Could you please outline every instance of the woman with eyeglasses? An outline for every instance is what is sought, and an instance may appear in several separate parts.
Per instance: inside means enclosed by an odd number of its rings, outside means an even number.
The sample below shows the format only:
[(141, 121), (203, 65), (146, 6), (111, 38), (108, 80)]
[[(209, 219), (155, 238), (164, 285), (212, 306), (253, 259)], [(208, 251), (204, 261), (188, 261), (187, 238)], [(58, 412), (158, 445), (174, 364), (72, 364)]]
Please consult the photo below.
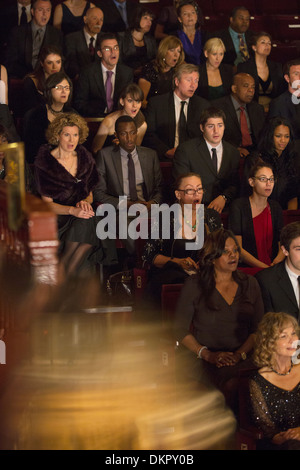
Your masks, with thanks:
[[(145, 244), (143, 256), (143, 261), (150, 267), (148, 288), (147, 288), (150, 298), (155, 299), (156, 303), (160, 303), (161, 286), (164, 284), (171, 284), (184, 282), (187, 277), (198, 271), (198, 252), (201, 247), (206, 233), (217, 229), (221, 227), (221, 219), (219, 213), (213, 209), (204, 208), (201, 204), (204, 192), (200, 175), (193, 173), (179, 175), (174, 185), (176, 202), (172, 207), (179, 210), (175, 214), (171, 213), (170, 220), (166, 226), (160, 226), (159, 229), (160, 238), (156, 239), (150, 240)], [(170, 229), (169, 236), (163, 236), (162, 229)], [(199, 242), (201, 246), (196, 246)]]
[(254, 276), (248, 275), (238, 270), (240, 251), (239, 243), (231, 231), (222, 228), (208, 234), (198, 255), (198, 270), (196, 275), (188, 278), (183, 287), (177, 305), (174, 326), (175, 340), (179, 343), (178, 358), (178, 378), (184, 381), (195, 382), (199, 389), (199, 383), (208, 388), (215, 387), (222, 391), (228, 405), (235, 411), (237, 402), (237, 381), (239, 369), (250, 366), (255, 332), (264, 312), (263, 302), (259, 285)]
[(62, 71), (49, 76), (46, 81), (45, 85), (44, 96), (45, 102), (30, 110), (25, 114), (23, 124), (23, 140), (25, 144), (25, 156), (28, 163), (33, 163), (40, 146), (47, 142), (46, 139), (45, 133), (48, 126), (57, 116), (65, 112), (76, 112), (71, 106), (73, 85), (71, 79)]
[(241, 259), (245, 266), (261, 269), (266, 268), (283, 260), (284, 256), (279, 244), (280, 238), (280, 232), (283, 226), (283, 213), (280, 204), (270, 198), (275, 183), (275, 179), (272, 166), (259, 158), (250, 170), (248, 182), (252, 190), (250, 196), (239, 198), (234, 200), (229, 208), (228, 227), (235, 234), (241, 250)]

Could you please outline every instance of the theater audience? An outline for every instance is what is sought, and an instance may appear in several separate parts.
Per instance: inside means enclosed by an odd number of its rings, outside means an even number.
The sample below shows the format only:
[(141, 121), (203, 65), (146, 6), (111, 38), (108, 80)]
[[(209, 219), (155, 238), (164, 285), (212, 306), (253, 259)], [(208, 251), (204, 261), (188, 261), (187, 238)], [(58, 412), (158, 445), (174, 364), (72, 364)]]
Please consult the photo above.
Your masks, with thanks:
[(138, 8), (137, 2), (129, 0), (97, 0), (97, 6), (104, 12), (104, 17), (103, 32), (118, 33), (126, 30), (131, 25), (135, 15)]
[(280, 232), (283, 226), (283, 215), (281, 207), (278, 202), (269, 199), (274, 186), (274, 176), (272, 166), (260, 160), (258, 160), (249, 172), (249, 184), (253, 190), (249, 197), (238, 198), (233, 201), (229, 209), (228, 227), (235, 235), (241, 250), (241, 259), (244, 265), (259, 268), (266, 268), (283, 260), (284, 256), (279, 244), (280, 238)]
[(117, 109), (118, 105), (120, 91), (128, 84), (133, 82), (133, 72), (131, 68), (119, 62), (119, 46), (117, 38), (115, 34), (107, 33), (101, 35), (97, 52), (98, 57), (100, 58), (81, 70), (77, 83), (74, 95), (74, 107), (82, 116), (89, 117), (103, 117), (108, 114)]
[(177, 8), (181, 0), (173, 0), (172, 5), (164, 6), (160, 11), (157, 17), (155, 26), (154, 35), (157, 41), (158, 42), (165, 37), (169, 35), (175, 35), (179, 27), (179, 23), (177, 13)]
[(299, 141), (293, 139), (292, 125), (288, 121), (280, 117), (267, 120), (262, 132), (257, 151), (249, 154), (245, 160), (244, 169), (245, 178), (248, 178), (248, 171), (259, 156), (266, 163), (271, 164), (274, 172), (275, 182), (273, 190), (270, 198), (279, 202), (283, 210), (289, 209), (294, 210), (298, 209), (299, 184), (300, 180), (300, 148)]
[(187, 63), (191, 63), (195, 65), (199, 65), (204, 62), (203, 50), (203, 46), (205, 42), (205, 34), (201, 31), (198, 19), (198, 7), (197, 3), (191, 0), (187, 0), (179, 3), (177, 10), (178, 19), (180, 24), (180, 29), (176, 30), (176, 34), (182, 42), (185, 56), (185, 60)]
[(32, 18), (31, 11), (31, 0), (12, 0), (8, 3), (1, 2), (0, 29), (0, 53), (1, 61), (4, 60), (5, 55), (5, 51), (11, 31), (15, 27), (30, 22)]
[(259, 369), (250, 379), (249, 383), (253, 422), (255, 426), (263, 431), (263, 439), (257, 442), (257, 450), (300, 450), (300, 410), (298, 405), (300, 396), (300, 366), (297, 357), (297, 351), (299, 339), (299, 326), (294, 317), (282, 312), (278, 313), (268, 312), (263, 317), (256, 333), (254, 349), (254, 360)]
[(63, 42), (61, 32), (54, 28), (50, 23), (52, 5), (50, 0), (33, 0), (31, 10), (32, 20), (27, 24), (14, 27), (10, 35), (6, 53), (5, 64), (9, 77), (16, 78), (24, 78), (25, 75), (33, 71), (38, 61), (39, 52), (43, 46), (51, 45), (56, 46), (62, 49)]
[(123, 115), (127, 115), (133, 118), (137, 126), (137, 139), (136, 141), (137, 145), (141, 145), (147, 128), (147, 124), (144, 116), (140, 109), (143, 99), (143, 94), (141, 89), (134, 83), (128, 85), (120, 92), (119, 107), (120, 109), (106, 116), (101, 123), (93, 140), (92, 147), (93, 154), (98, 152), (102, 147), (111, 145), (118, 142), (115, 133), (115, 123), (118, 118)]
[(142, 70), (138, 83), (144, 94), (144, 99), (142, 107), (146, 108), (150, 97), (166, 93), (172, 90), (173, 76), (175, 68), (183, 63), (185, 59), (184, 58), (183, 46), (180, 40), (174, 36), (168, 36), (161, 40), (158, 47), (156, 58), (145, 65)]
[(41, 145), (46, 143), (46, 137), (45, 133), (50, 123), (59, 115), (65, 112), (75, 111), (71, 108), (73, 84), (69, 77), (63, 72), (58, 72), (49, 76), (45, 83), (45, 87), (44, 94), (45, 102), (30, 110), (25, 114), (23, 124), (23, 138), (25, 145), (26, 160), (30, 163), (33, 163)]
[(40, 104), (44, 104), (44, 92), (46, 79), (52, 74), (59, 72), (63, 69), (63, 58), (61, 50), (55, 46), (48, 45), (42, 48), (40, 52), (38, 61), (34, 71), (31, 73), (25, 76), (23, 83), (23, 112), (24, 114), (29, 110)]
[(133, 69), (135, 78), (137, 81), (144, 65), (156, 57), (157, 49), (156, 41), (151, 32), (152, 23), (155, 15), (147, 8), (145, 7), (137, 10), (136, 16), (133, 23), (130, 28), (125, 31), (118, 33), (120, 50), (120, 61)]
[(199, 66), (199, 84), (197, 92), (198, 95), (210, 101), (217, 99), (230, 94), (233, 81), (233, 68), (231, 65), (223, 63), (225, 48), (224, 44), (220, 38), (210, 38), (204, 45), (203, 50), (206, 61)]
[(269, 33), (261, 32), (253, 35), (252, 42), (252, 47), (254, 54), (245, 62), (238, 64), (237, 71), (250, 74), (255, 79), (255, 87), (254, 100), (257, 101), (264, 106), (265, 112), (268, 112), (270, 101), (281, 94), (287, 87), (286, 83), (283, 77), (282, 65), (269, 59), (272, 47), (272, 39)]
[(239, 370), (250, 365), (255, 332), (264, 312), (260, 289), (255, 277), (241, 272), (237, 269), (240, 251), (238, 243), (231, 231), (223, 229), (219, 229), (208, 234), (202, 248), (199, 253), (198, 270), (197, 274), (188, 278), (183, 287), (177, 304), (174, 329), (175, 333), (175, 339), (181, 344), (181, 353), (178, 357), (180, 379), (200, 382), (209, 387), (211, 383), (223, 392), (228, 404), (236, 411), (238, 375)]
[(102, 258), (101, 242), (96, 235), (96, 218), (92, 207), (93, 197), (92, 192), (98, 182), (98, 175), (93, 157), (82, 144), (88, 136), (88, 127), (83, 117), (73, 113), (62, 113), (53, 120), (48, 127), (46, 136), (48, 144), (41, 146), (34, 163), (37, 187), (42, 199), (48, 203), (58, 217), (58, 233), (61, 244), (59, 254), (64, 277), (76, 276)]
[(63, 35), (66, 35), (73, 32), (81, 30), (84, 25), (84, 17), (89, 9), (96, 6), (92, 3), (84, 0), (67, 0), (61, 2), (57, 4), (54, 10), (53, 19), (53, 26), (58, 30), (62, 31)]

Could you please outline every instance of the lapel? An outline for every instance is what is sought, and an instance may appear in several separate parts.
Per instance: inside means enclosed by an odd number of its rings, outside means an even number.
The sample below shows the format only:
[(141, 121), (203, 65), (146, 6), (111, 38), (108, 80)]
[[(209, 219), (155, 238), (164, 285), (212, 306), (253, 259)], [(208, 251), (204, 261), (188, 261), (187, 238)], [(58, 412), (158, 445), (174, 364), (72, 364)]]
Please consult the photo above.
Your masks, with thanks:
[(144, 181), (144, 195), (146, 202), (149, 198), (149, 192), (150, 184), (149, 177), (150, 175), (148, 161), (149, 163), (149, 161), (146, 154), (145, 156), (143, 149), (139, 146), (136, 147), (141, 168)]
[(175, 108), (173, 92), (170, 92), (168, 97), (167, 108), (164, 113), (167, 117), (168, 121), (168, 135), (169, 133), (168, 140), (169, 142), (174, 144), (175, 135), (176, 131)]
[[(228, 106), (227, 110), (227, 114), (230, 116), (232, 121), (236, 127), (240, 135), (241, 133), (240, 127), (239, 123), (235, 109), (231, 99), (231, 98), (230, 94), (227, 98)], [(226, 127), (226, 124), (225, 125)]]
[(92, 64), (93, 69), (94, 83), (95, 85), (98, 89), (100, 96), (105, 97), (106, 97), (105, 89), (104, 85), (103, 76), (102, 72), (101, 61), (97, 62), (97, 61), (93, 63)]
[(116, 189), (117, 194), (124, 194), (123, 177), (122, 167), (121, 158), (119, 147), (117, 147), (112, 150), (112, 163), (116, 178), (116, 184), (120, 186)]
[(218, 176), (218, 174), (215, 169), (213, 165), (211, 156), (207, 146), (206, 142), (204, 138), (201, 138), (199, 146), (199, 152), (200, 154), (201, 162), (205, 164), (211, 173), (213, 173), (214, 176)]
[(297, 299), (296, 299), (294, 291), (291, 283), (285, 268), (285, 266), (284, 262), (280, 265), (280, 269), (278, 272), (278, 286), (281, 286), (282, 289), (286, 294), (293, 304), (298, 309)]

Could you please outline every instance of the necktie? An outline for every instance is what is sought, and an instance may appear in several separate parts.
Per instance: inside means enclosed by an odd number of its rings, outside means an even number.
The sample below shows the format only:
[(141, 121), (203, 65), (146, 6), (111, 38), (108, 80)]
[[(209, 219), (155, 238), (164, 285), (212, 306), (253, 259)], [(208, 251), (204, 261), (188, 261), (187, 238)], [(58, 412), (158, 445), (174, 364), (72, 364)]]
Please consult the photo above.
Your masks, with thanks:
[(248, 60), (249, 59), (249, 55), (248, 50), (242, 35), (238, 35), (240, 44), (240, 51), (243, 61), (244, 62)]
[(186, 103), (186, 101), (181, 101), (181, 107), (178, 126), (179, 138), (179, 144), (180, 144), (187, 140), (187, 124), (185, 115), (184, 111), (184, 107)]
[(246, 116), (244, 107), (241, 106), (240, 109), (240, 125), (242, 137), (242, 147), (247, 147), (251, 145), (252, 145), (252, 139), (249, 130)]
[(212, 148), (212, 160), (213, 166), (216, 171), (217, 173), (218, 171), (217, 156), (216, 148)]
[(132, 157), (133, 156), (130, 153), (126, 156), (128, 156), (128, 174), (129, 188), (129, 192), (130, 200), (135, 201), (137, 200), (136, 179), (135, 174), (135, 168), (134, 163)]
[(123, 4), (119, 4), (118, 7), (120, 14), (126, 26), (127, 27), (128, 27), (127, 18), (126, 6), (124, 5), (123, 7)]
[(106, 92), (107, 114), (111, 112), (113, 108), (112, 89), (112, 83), (111, 79), (113, 71), (107, 71), (107, 78), (105, 86)]
[(27, 20), (26, 7), (23, 6), (22, 8), (22, 12), (20, 18), (20, 25), (22, 25), (27, 24)]
[(93, 44), (95, 38), (93, 37), (90, 38), (89, 47), (89, 53), (92, 59), (94, 58), (95, 50), (95, 48)]

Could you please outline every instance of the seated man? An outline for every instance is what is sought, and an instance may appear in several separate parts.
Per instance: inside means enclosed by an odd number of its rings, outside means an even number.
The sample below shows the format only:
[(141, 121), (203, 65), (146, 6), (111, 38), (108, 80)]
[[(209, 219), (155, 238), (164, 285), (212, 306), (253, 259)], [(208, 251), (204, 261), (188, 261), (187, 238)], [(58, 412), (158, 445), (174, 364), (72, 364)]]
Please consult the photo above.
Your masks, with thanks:
[(73, 79), (78, 77), (80, 71), (85, 67), (94, 61), (97, 56), (96, 51), (99, 45), (100, 34), (103, 23), (103, 13), (101, 9), (95, 7), (89, 9), (83, 19), (85, 24), (82, 30), (67, 34), (64, 39), (65, 70), (69, 76)]
[[(94, 201), (103, 204), (111, 204), (118, 211), (120, 202), (119, 196), (127, 196), (127, 208), (136, 203), (143, 204), (149, 211), (152, 204), (160, 204), (162, 201), (162, 180), (159, 162), (156, 152), (154, 150), (136, 145), (137, 133), (137, 127), (133, 119), (128, 116), (122, 116), (117, 119), (115, 126), (116, 137), (119, 141), (119, 145), (106, 147), (99, 150), (96, 156), (96, 163), (98, 171), (100, 175), (100, 181), (97, 187), (94, 191)], [(129, 254), (134, 253), (134, 241), (129, 238), (124, 241)], [(131, 183), (133, 177), (133, 188)]]
[(102, 10), (104, 14), (103, 32), (110, 32), (117, 33), (126, 30), (131, 25), (138, 7), (137, 3), (130, 0), (98, 0), (96, 3)]
[(251, 151), (256, 149), (257, 145), (265, 120), (264, 107), (253, 100), (255, 89), (255, 81), (253, 77), (245, 73), (239, 73), (234, 76), (231, 95), (225, 96), (214, 101), (213, 105), (223, 110), (226, 116), (226, 123), (224, 139), (239, 149), (241, 156), (246, 156)]
[(178, 146), (176, 150), (173, 162), (173, 176), (175, 178), (184, 173), (192, 172), (200, 174), (205, 192), (203, 198), (203, 203), (209, 208), (214, 209), (220, 213), (224, 210), (225, 204), (229, 205), (232, 200), (238, 195), (239, 183), (238, 169), (239, 165), (239, 153), (237, 149), (227, 142), (223, 140), (223, 136), (225, 127), (225, 115), (223, 111), (217, 108), (211, 107), (203, 111), (200, 122), (200, 126), (203, 136), (192, 139)]
[(32, 19), (28, 24), (13, 27), (8, 44), (6, 54), (5, 64), (9, 76), (15, 78), (23, 78), (35, 68), (38, 58), (40, 50), (43, 46), (50, 45), (54, 45), (58, 47), (62, 50), (63, 44), (62, 33), (49, 24), (52, 6), (50, 0), (33, 0), (31, 9)]
[[(177, 68), (174, 74), (174, 90), (168, 93), (150, 98), (147, 107), (146, 113), (147, 130), (143, 141), (146, 146), (156, 150), (159, 158), (162, 161), (173, 158), (177, 146), (185, 140), (196, 137), (201, 135), (199, 124), (201, 114), (203, 110), (209, 106), (209, 102), (194, 94), (198, 87), (199, 75), (199, 68), (194, 65), (184, 63)], [(181, 134), (181, 103), (184, 102), (184, 130)]]
[(81, 71), (75, 91), (73, 104), (75, 109), (83, 116), (88, 117), (102, 117), (117, 109), (120, 92), (125, 86), (133, 81), (133, 72), (131, 68), (119, 63), (119, 47), (117, 38), (114, 34), (108, 33), (101, 36), (97, 53), (100, 59), (95, 61)]
[(285, 256), (285, 260), (268, 268), (262, 270), (257, 273), (256, 277), (261, 288), (265, 311), (265, 313), (270, 312), (285, 312), (290, 314), (297, 318), (299, 323), (299, 286), (300, 266), (299, 248), (300, 246), (300, 222), (296, 221), (284, 226), (281, 232), (280, 242), (281, 248)]
[(278, 116), (288, 120), (292, 126), (294, 133), (294, 139), (300, 139), (300, 108), (299, 104), (300, 90), (300, 59), (296, 59), (288, 62), (284, 67), (284, 78), (288, 84), (288, 88), (286, 91), (270, 102), (269, 111), (267, 118), (270, 119)]

